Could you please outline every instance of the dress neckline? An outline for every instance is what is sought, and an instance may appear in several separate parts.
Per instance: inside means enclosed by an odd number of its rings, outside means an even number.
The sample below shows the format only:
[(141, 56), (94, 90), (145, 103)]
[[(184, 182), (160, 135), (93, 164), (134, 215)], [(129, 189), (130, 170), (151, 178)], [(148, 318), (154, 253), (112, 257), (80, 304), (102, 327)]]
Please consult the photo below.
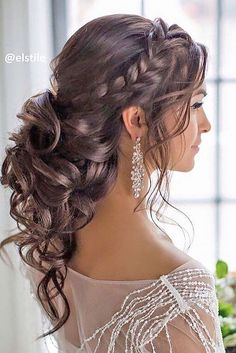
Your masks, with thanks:
[[(114, 284), (135, 284), (152, 282), (159, 281), (160, 279), (160, 277), (155, 279), (150, 279), (130, 280), (113, 280), (97, 279), (89, 277), (79, 272), (74, 270), (68, 266), (67, 267), (67, 268), (71, 274), (78, 278), (79, 278), (88, 282), (95, 283)], [(174, 273), (184, 267), (189, 263), (193, 261), (198, 261), (192, 258), (186, 262), (177, 267), (168, 273), (162, 275), (167, 276), (173, 273)]]

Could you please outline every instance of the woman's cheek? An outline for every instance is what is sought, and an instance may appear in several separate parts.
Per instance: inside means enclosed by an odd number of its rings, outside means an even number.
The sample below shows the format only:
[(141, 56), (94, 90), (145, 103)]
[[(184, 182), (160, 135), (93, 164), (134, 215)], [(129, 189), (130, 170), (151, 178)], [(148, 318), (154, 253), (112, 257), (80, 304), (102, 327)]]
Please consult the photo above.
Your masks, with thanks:
[(197, 114), (198, 113), (194, 112), (191, 114), (190, 121), (187, 131), (188, 130), (187, 134), (188, 134), (187, 138), (190, 143), (195, 141), (197, 138), (198, 131)]

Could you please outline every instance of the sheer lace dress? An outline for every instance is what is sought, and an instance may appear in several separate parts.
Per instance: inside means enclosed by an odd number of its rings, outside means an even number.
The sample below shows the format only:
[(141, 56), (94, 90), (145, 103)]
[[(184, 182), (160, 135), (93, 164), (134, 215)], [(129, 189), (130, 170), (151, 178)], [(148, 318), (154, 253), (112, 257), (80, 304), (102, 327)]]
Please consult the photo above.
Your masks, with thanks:
[[(69, 319), (53, 336), (61, 353), (96, 353), (125, 353), (138, 352), (147, 353), (151, 352), (166, 353), (225, 353), (218, 317), (218, 303), (215, 290), (215, 279), (213, 275), (208, 269), (195, 259), (191, 259), (171, 272), (155, 279), (124, 281), (102, 280), (90, 278), (68, 267), (64, 290), (70, 304), (71, 312)], [(35, 300), (39, 303), (36, 294), (36, 286), (43, 274), (23, 264), (22, 269), (23, 273), (30, 281), (31, 292)], [(42, 309), (43, 332), (52, 328)], [(56, 302), (62, 315), (64, 307), (61, 299), (57, 297)]]

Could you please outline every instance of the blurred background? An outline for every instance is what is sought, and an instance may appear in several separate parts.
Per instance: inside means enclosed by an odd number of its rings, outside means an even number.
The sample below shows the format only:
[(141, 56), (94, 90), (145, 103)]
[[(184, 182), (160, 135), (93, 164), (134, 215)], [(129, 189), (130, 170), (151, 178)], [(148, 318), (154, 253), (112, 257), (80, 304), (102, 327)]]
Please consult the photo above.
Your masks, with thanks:
[[(171, 185), (171, 203), (188, 215), (194, 226), (193, 243), (188, 253), (213, 271), (217, 259), (222, 259), (227, 262), (232, 271), (236, 270), (235, 240), (236, 222), (236, 171), (235, 158), (236, 114), (234, 102), (236, 95), (236, 0), (230, 0), (129, 0), (112, 1), (106, 0), (0, 0), (0, 160), (4, 159), (4, 148), (9, 143), (8, 134), (18, 126), (19, 122), (16, 116), (25, 100), (30, 96), (49, 87), (49, 62), (62, 48), (68, 38), (80, 27), (93, 18), (108, 14), (117, 13), (139, 14), (152, 19), (161, 16), (169, 25), (176, 23), (189, 32), (196, 41), (204, 43), (209, 49), (209, 62), (206, 82), (208, 94), (204, 101), (204, 107), (212, 126), (211, 132), (203, 136), (200, 152), (195, 156), (195, 168), (189, 173), (174, 173)], [(35, 335), (40, 333), (41, 317), (38, 309), (32, 299), (28, 286), (17, 271), (13, 271), (0, 261), (0, 351), (6, 353), (33, 353), (58, 352), (52, 339), (48, 339), (44, 342), (34, 342)], [(9, 215), (9, 199), (10, 193), (0, 187), (0, 240), (6, 237), (16, 225)], [(192, 235), (193, 231), (188, 220), (176, 211), (169, 209), (166, 214), (174, 219)], [(182, 231), (175, 226), (162, 224), (176, 244), (182, 247), (183, 240)], [(16, 250), (8, 248), (14, 259), (16, 270), (19, 266)], [(26, 55), (31, 55), (31, 59), (27, 61)]]

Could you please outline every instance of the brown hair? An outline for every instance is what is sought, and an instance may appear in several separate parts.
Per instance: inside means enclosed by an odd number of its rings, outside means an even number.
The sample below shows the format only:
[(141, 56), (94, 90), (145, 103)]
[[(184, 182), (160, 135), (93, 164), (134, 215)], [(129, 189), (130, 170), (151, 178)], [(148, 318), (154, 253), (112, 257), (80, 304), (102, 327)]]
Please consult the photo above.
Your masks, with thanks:
[[(0, 248), (13, 241), (18, 247), (20, 256), (25, 262), (45, 275), (36, 290), (41, 303), (48, 315), (56, 324), (52, 330), (38, 337), (44, 337), (58, 330), (66, 321), (70, 314), (69, 304), (63, 291), (63, 287), (67, 272), (67, 264), (76, 250), (75, 232), (91, 221), (94, 215), (96, 203), (107, 194), (116, 181), (118, 168), (119, 142), (124, 125), (121, 116), (124, 108), (134, 105), (139, 106), (144, 110), (148, 128), (149, 147), (144, 153), (144, 164), (150, 178), (150, 173), (146, 161), (148, 156), (159, 173), (155, 193), (150, 194), (148, 206), (151, 211), (159, 192), (162, 202), (156, 213), (157, 220), (164, 204), (169, 205), (169, 180), (167, 167), (169, 162), (169, 140), (184, 132), (188, 125), (190, 115), (190, 101), (193, 91), (203, 83), (205, 76), (207, 53), (205, 46), (194, 41), (189, 34), (176, 24), (169, 26), (159, 17), (153, 21), (138, 15), (115, 14), (94, 19), (75, 32), (65, 44), (61, 52), (51, 61), (50, 66), (53, 72), (50, 78), (51, 88), (31, 97), (24, 103), (21, 112), (16, 116), (23, 121), (18, 131), (11, 134), (10, 140), (14, 141), (14, 146), (7, 146), (2, 168), (1, 184), (13, 190), (10, 200), (10, 214), (16, 221), (20, 232), (9, 237), (0, 243)], [(65, 310), (61, 319), (52, 301), (52, 296), (49, 290), (49, 283), (54, 284), (57, 294), (63, 298)], [(178, 123), (174, 132), (170, 134), (165, 127), (165, 115), (171, 108), (176, 115)], [(157, 160), (157, 150), (161, 158), (161, 162)], [(22, 252), (27, 249), (26, 255)]]

